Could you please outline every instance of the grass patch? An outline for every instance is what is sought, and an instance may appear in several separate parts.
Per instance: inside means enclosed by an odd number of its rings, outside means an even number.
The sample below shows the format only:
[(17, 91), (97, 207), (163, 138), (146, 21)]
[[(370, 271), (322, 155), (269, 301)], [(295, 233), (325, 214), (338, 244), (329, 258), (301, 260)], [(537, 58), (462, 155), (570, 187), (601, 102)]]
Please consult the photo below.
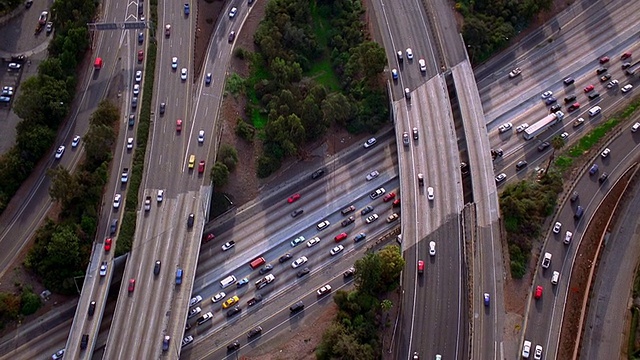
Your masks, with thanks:
[(612, 129), (621, 121), (617, 119), (612, 119), (595, 128), (585, 136), (581, 138), (578, 144), (569, 149), (568, 154), (572, 157), (576, 158), (580, 156), (588, 151), (596, 144)]
[(339, 80), (332, 68), (329, 44), (331, 35), (331, 25), (328, 19), (331, 19), (331, 10), (329, 6), (318, 6), (313, 2), (311, 13), (313, 20), (313, 31), (320, 47), (324, 49), (321, 58), (316, 60), (306, 76), (310, 77), (331, 91), (339, 91), (341, 88)]
[(557, 157), (554, 163), (557, 168), (558, 166), (558, 170), (563, 173), (569, 169), (570, 169), (573, 164), (574, 160), (572, 158), (565, 156), (560, 156), (558, 157)]
[(260, 111), (260, 101), (256, 93), (255, 85), (262, 81), (270, 78), (269, 71), (265, 68), (266, 64), (260, 55), (254, 53), (251, 58), (251, 74), (245, 81), (246, 95), (248, 103), (247, 113), (255, 129), (260, 130), (265, 127), (268, 119), (266, 114)]

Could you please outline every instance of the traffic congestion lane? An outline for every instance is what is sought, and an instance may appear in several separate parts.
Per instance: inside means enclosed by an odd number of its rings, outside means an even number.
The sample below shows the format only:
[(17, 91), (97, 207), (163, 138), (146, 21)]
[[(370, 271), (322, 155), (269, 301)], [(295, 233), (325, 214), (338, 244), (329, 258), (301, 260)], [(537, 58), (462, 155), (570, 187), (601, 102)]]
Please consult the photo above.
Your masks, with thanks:
[[(542, 344), (546, 353), (554, 354), (557, 347), (557, 336), (563, 311), (562, 305), (568, 290), (568, 285), (567, 281), (578, 244), (596, 207), (619, 176), (623, 173), (634, 158), (633, 154), (640, 148), (640, 137), (630, 131), (627, 125), (624, 130), (618, 138), (608, 145), (611, 150), (610, 156), (603, 160), (600, 155), (594, 162), (600, 167), (598, 173), (594, 176), (585, 173), (574, 188), (580, 196), (575, 202), (567, 201), (561, 210), (557, 219), (563, 225), (558, 235), (552, 233), (543, 250), (552, 254), (551, 266), (544, 271), (537, 271), (534, 287), (539, 285), (544, 287), (542, 299), (536, 301), (531, 295), (525, 330), (525, 339)], [(560, 271), (560, 280), (556, 289), (550, 282), (550, 278), (553, 271)], [(578, 205), (583, 206), (584, 212), (581, 219), (577, 221), (573, 218)], [(604, 183), (600, 184), (597, 177), (606, 171), (610, 176)], [(567, 230), (573, 233), (572, 239), (569, 245), (563, 243)]]

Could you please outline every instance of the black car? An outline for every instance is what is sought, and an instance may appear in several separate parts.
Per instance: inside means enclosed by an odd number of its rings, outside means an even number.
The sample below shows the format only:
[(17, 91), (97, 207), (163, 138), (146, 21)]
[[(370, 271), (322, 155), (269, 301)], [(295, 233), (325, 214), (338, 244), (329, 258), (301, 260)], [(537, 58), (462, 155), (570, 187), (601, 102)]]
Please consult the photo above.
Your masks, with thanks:
[(324, 169), (319, 169), (312, 173), (311, 178), (313, 179), (317, 179), (322, 176), (325, 172)]
[(160, 114), (164, 114), (165, 112), (166, 106), (166, 102), (165, 104), (164, 102), (160, 104), (159, 111)]
[(93, 316), (95, 311), (96, 303), (95, 301), (92, 301), (89, 306), (88, 312), (88, 316)]
[(143, 43), (144, 39), (144, 34), (143, 32), (139, 32), (138, 37), (138, 43), (141, 44)]
[(566, 85), (570, 85), (574, 83), (575, 82), (574, 78), (570, 77), (568, 77), (564, 79), (563, 83)]
[(262, 296), (260, 294), (256, 294), (254, 298), (251, 299), (247, 302), (248, 306), (252, 306), (256, 304), (261, 301), (262, 301)]
[(517, 171), (521, 170), (527, 166), (527, 161), (523, 160), (520, 160), (516, 165), (516, 169)]
[(572, 95), (569, 95), (564, 98), (564, 102), (566, 103), (570, 103), (576, 100), (577, 96), (574, 94), (570, 94)]
[(365, 215), (373, 211), (375, 209), (371, 206), (369, 206), (365, 207), (361, 212), (361, 215)]
[(265, 274), (273, 269), (273, 266), (270, 264), (266, 264), (264, 267), (259, 270), (260, 275), (261, 274)]
[(538, 147), (538, 151), (541, 152), (548, 148), (550, 145), (550, 143), (546, 141), (544, 142), (542, 142)]
[(80, 348), (83, 350), (87, 348), (89, 339), (89, 335), (87, 334), (83, 334), (81, 340)]
[(302, 269), (297, 272), (297, 276), (298, 278), (302, 277), (310, 272), (310, 269), (306, 267), (307, 268)]
[(571, 194), (570, 200), (571, 202), (575, 202), (579, 197), (579, 195), (577, 191), (573, 191), (572, 196)]
[(600, 184), (604, 183), (607, 179), (608, 178), (608, 174), (605, 172), (606, 173), (602, 173), (602, 174), (599, 178), (599, 182)]
[(300, 311), (304, 309), (304, 303), (301, 301), (298, 302), (294, 304), (290, 307), (290, 311), (291, 313), (295, 313)]
[(291, 214), (291, 217), (294, 218), (302, 214), (305, 211), (302, 209), (296, 209), (298, 210), (294, 210)]
[(608, 69), (605, 67), (601, 67), (597, 69), (596, 72), (599, 75), (607, 72)]
[(350, 217), (342, 221), (341, 225), (343, 226), (341, 227), (345, 227), (354, 222), (355, 222), (355, 216), (350, 216)]
[(153, 275), (158, 275), (160, 271), (161, 267), (161, 261), (159, 260), (158, 259), (155, 263), (153, 273), (155, 274)]
[(597, 92), (593, 92), (588, 95), (588, 97), (591, 101), (592, 100), (600, 96), (601, 95)]
[(561, 105), (559, 104), (554, 104), (554, 105), (550, 107), (550, 111), (553, 112), (557, 112), (557, 111), (561, 110)]
[(187, 225), (189, 228), (193, 227), (194, 223), (194, 214), (192, 213), (190, 213), (188, 217)]
[(238, 341), (234, 341), (234, 342), (228, 345), (227, 346), (227, 350), (231, 351), (236, 350), (240, 348), (240, 343)]
[(135, 123), (135, 116), (134, 114), (130, 114), (129, 116), (128, 125), (129, 127), (133, 127)]
[(261, 333), (263, 329), (262, 328), (261, 326), (258, 326), (252, 329), (248, 332), (247, 337), (250, 338), (254, 337)]
[(241, 308), (238, 306), (233, 307), (235, 308), (230, 309), (227, 313), (227, 317), (231, 317), (241, 312)]
[(352, 277), (355, 273), (355, 269), (356, 268), (352, 267), (348, 269), (343, 273), (343, 277), (346, 278)]
[(548, 98), (545, 101), (546, 105), (550, 105), (557, 102), (557, 99), (554, 97), (552, 96)]
[(228, 42), (231, 43), (234, 41), (235, 37), (235, 31), (231, 31), (228, 38)]
[(292, 257), (293, 256), (289, 253), (287, 253), (285, 254), (279, 258), (279, 263), (283, 263), (291, 259)]

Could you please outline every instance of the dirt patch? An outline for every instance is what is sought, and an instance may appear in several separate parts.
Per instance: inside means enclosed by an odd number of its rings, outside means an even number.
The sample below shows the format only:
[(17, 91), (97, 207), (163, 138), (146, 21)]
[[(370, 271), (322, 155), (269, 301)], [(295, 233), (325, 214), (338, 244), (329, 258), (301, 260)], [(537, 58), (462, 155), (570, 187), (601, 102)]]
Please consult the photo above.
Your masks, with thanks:
[(320, 342), (325, 331), (331, 324), (337, 313), (337, 307), (334, 303), (322, 313), (317, 316), (313, 322), (308, 322), (301, 326), (294, 332), (287, 334), (283, 334), (273, 341), (267, 342), (254, 351), (255, 355), (251, 356), (243, 356), (242, 359), (279, 360), (315, 360), (315, 350)]

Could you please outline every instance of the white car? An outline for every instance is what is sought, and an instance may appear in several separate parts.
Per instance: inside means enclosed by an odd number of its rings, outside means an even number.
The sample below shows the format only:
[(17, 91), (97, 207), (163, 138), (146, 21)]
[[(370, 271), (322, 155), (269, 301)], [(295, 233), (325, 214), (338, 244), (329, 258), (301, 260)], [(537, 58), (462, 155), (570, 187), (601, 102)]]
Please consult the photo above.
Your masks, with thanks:
[(560, 138), (564, 140), (568, 138), (569, 134), (566, 132), (562, 132), (564, 133), (560, 134)]
[(537, 360), (541, 360), (542, 356), (543, 347), (540, 345), (536, 345), (534, 353), (534, 359)]
[(193, 338), (194, 339), (192, 335), (189, 335), (183, 338), (181, 345), (183, 347), (193, 342)]
[(434, 191), (433, 187), (428, 187), (427, 190), (427, 196), (430, 201), (434, 200)]
[(569, 244), (571, 242), (572, 236), (573, 235), (572, 232), (568, 231), (566, 231), (564, 242), (564, 244)]
[(426, 72), (426, 64), (424, 59), (419, 59), (418, 64), (419, 62), (420, 71), (422, 72)]
[(497, 175), (495, 178), (496, 183), (499, 183), (503, 181), (507, 178), (507, 175), (504, 173), (500, 173), (502, 174)]
[(573, 127), (577, 127), (583, 125), (585, 121), (585, 119), (581, 117), (577, 119), (576, 119), (573, 124)]
[(375, 137), (368, 139), (364, 144), (364, 148), (368, 148), (373, 146), (375, 145), (377, 141)]
[(365, 220), (367, 224), (369, 224), (375, 221), (379, 218), (378, 214), (374, 214), (366, 218), (366, 220)]
[(430, 256), (435, 256), (436, 252), (436, 243), (433, 241), (432, 240), (429, 244), (429, 252)]
[(406, 51), (406, 55), (408, 60), (412, 60), (413, 58), (413, 53), (411, 48), (407, 48)]
[(626, 85), (620, 89), (622, 93), (626, 93), (632, 90), (633, 86), (632, 84), (628, 84)]
[(198, 295), (194, 296), (196, 297), (191, 298), (189, 305), (189, 307), (192, 307), (198, 304), (203, 300), (202, 296)]
[(612, 87), (618, 86), (619, 82), (620, 81), (613, 79), (615, 80), (613, 80), (607, 84), (606, 88), (609, 89), (614, 88)]
[(133, 93), (134, 95), (138, 95), (140, 91), (140, 85), (138, 84), (134, 84), (133, 89)]
[(516, 67), (509, 73), (509, 77), (512, 78), (513, 78), (521, 74), (521, 69), (517, 67)]
[(378, 177), (379, 176), (379, 172), (377, 171), (372, 171), (371, 173), (366, 176), (366, 180), (369, 181), (374, 179)]
[(199, 143), (203, 143), (204, 142), (204, 138), (205, 134), (204, 130), (200, 130), (198, 134), (198, 141)]
[(330, 285), (328, 284), (326, 284), (326, 285), (322, 287), (318, 290), (317, 291), (317, 295), (320, 296), (325, 295), (323, 294), (329, 293), (332, 289)]
[(62, 145), (56, 150), (55, 157), (56, 159), (60, 159), (63, 155), (65, 150), (65, 146), (63, 145)]
[(508, 122), (503, 124), (498, 127), (499, 133), (503, 133), (506, 132), (512, 128), (512, 123), (510, 122)]
[(516, 128), (516, 132), (519, 133), (523, 132), (523, 131), (529, 127), (528, 123), (524, 123), (522, 124), (517, 127)]
[(237, 13), (237, 9), (238, 8), (234, 7), (230, 10), (229, 14), (229, 18), (234, 18)]
[(172, 61), (171, 66), (172, 69), (176, 70), (178, 66), (178, 58), (176, 57), (172, 57)]
[(326, 228), (330, 225), (330, 221), (329, 223), (328, 219), (317, 224), (317, 230), (320, 231)]
[(103, 261), (101, 265), (99, 273), (101, 277), (106, 276), (107, 270), (107, 262), (105, 261)]
[(603, 158), (604, 158), (608, 157), (610, 153), (610, 149), (608, 148), (606, 148), (602, 151), (601, 156)]
[(222, 245), (221, 249), (224, 251), (226, 251), (234, 247), (235, 245), (235, 241), (232, 240)]
[(531, 342), (529, 341), (524, 341), (522, 353), (522, 357), (525, 358), (529, 358), (530, 354), (531, 346)]
[(8, 66), (11, 69), (17, 70), (21, 68), (21, 64), (15, 63), (9, 63)]
[(331, 249), (330, 254), (333, 256), (339, 253), (344, 250), (344, 246), (343, 245), (339, 245)]
[(553, 92), (551, 91), (546, 91), (541, 95), (542, 99), (546, 99), (552, 96), (553, 94)]
[(315, 237), (311, 239), (307, 242), (307, 247), (311, 247), (319, 243), (320, 242), (320, 238), (319, 237)]
[(135, 81), (139, 83), (140, 82), (141, 82), (142, 75), (142, 71), (138, 70), (139, 71), (136, 71), (135, 77)]
[(553, 228), (553, 232), (556, 234), (559, 234), (560, 233), (562, 224), (560, 222), (556, 222)]
[(218, 302), (226, 297), (226, 293), (225, 292), (221, 292), (217, 294), (212, 298), (212, 302), (214, 303)]
[(72, 143), (72, 148), (76, 148), (78, 145), (81, 138), (79, 135), (77, 135), (73, 138)]
[(121, 194), (115, 194), (113, 203), (113, 207), (116, 209), (119, 208), (121, 201)]
[(126, 148), (129, 149), (129, 150), (133, 148), (134, 140), (134, 138), (132, 137), (130, 137), (127, 139), (127, 143)]
[(54, 360), (59, 360), (63, 358), (65, 351), (64, 347), (63, 349), (59, 350), (55, 353), (52, 355), (51, 359)]
[(291, 266), (295, 269), (308, 261), (307, 257), (303, 256), (292, 262)]
[(201, 308), (200, 307), (196, 307), (192, 309), (191, 310), (188, 315), (188, 318), (191, 318), (197, 315), (201, 312)]
[(160, 189), (162, 190), (158, 190), (157, 195), (157, 202), (162, 202), (163, 200), (164, 190)]
[(181, 73), (181, 80), (185, 81), (187, 78), (187, 70), (186, 68), (182, 68)]

